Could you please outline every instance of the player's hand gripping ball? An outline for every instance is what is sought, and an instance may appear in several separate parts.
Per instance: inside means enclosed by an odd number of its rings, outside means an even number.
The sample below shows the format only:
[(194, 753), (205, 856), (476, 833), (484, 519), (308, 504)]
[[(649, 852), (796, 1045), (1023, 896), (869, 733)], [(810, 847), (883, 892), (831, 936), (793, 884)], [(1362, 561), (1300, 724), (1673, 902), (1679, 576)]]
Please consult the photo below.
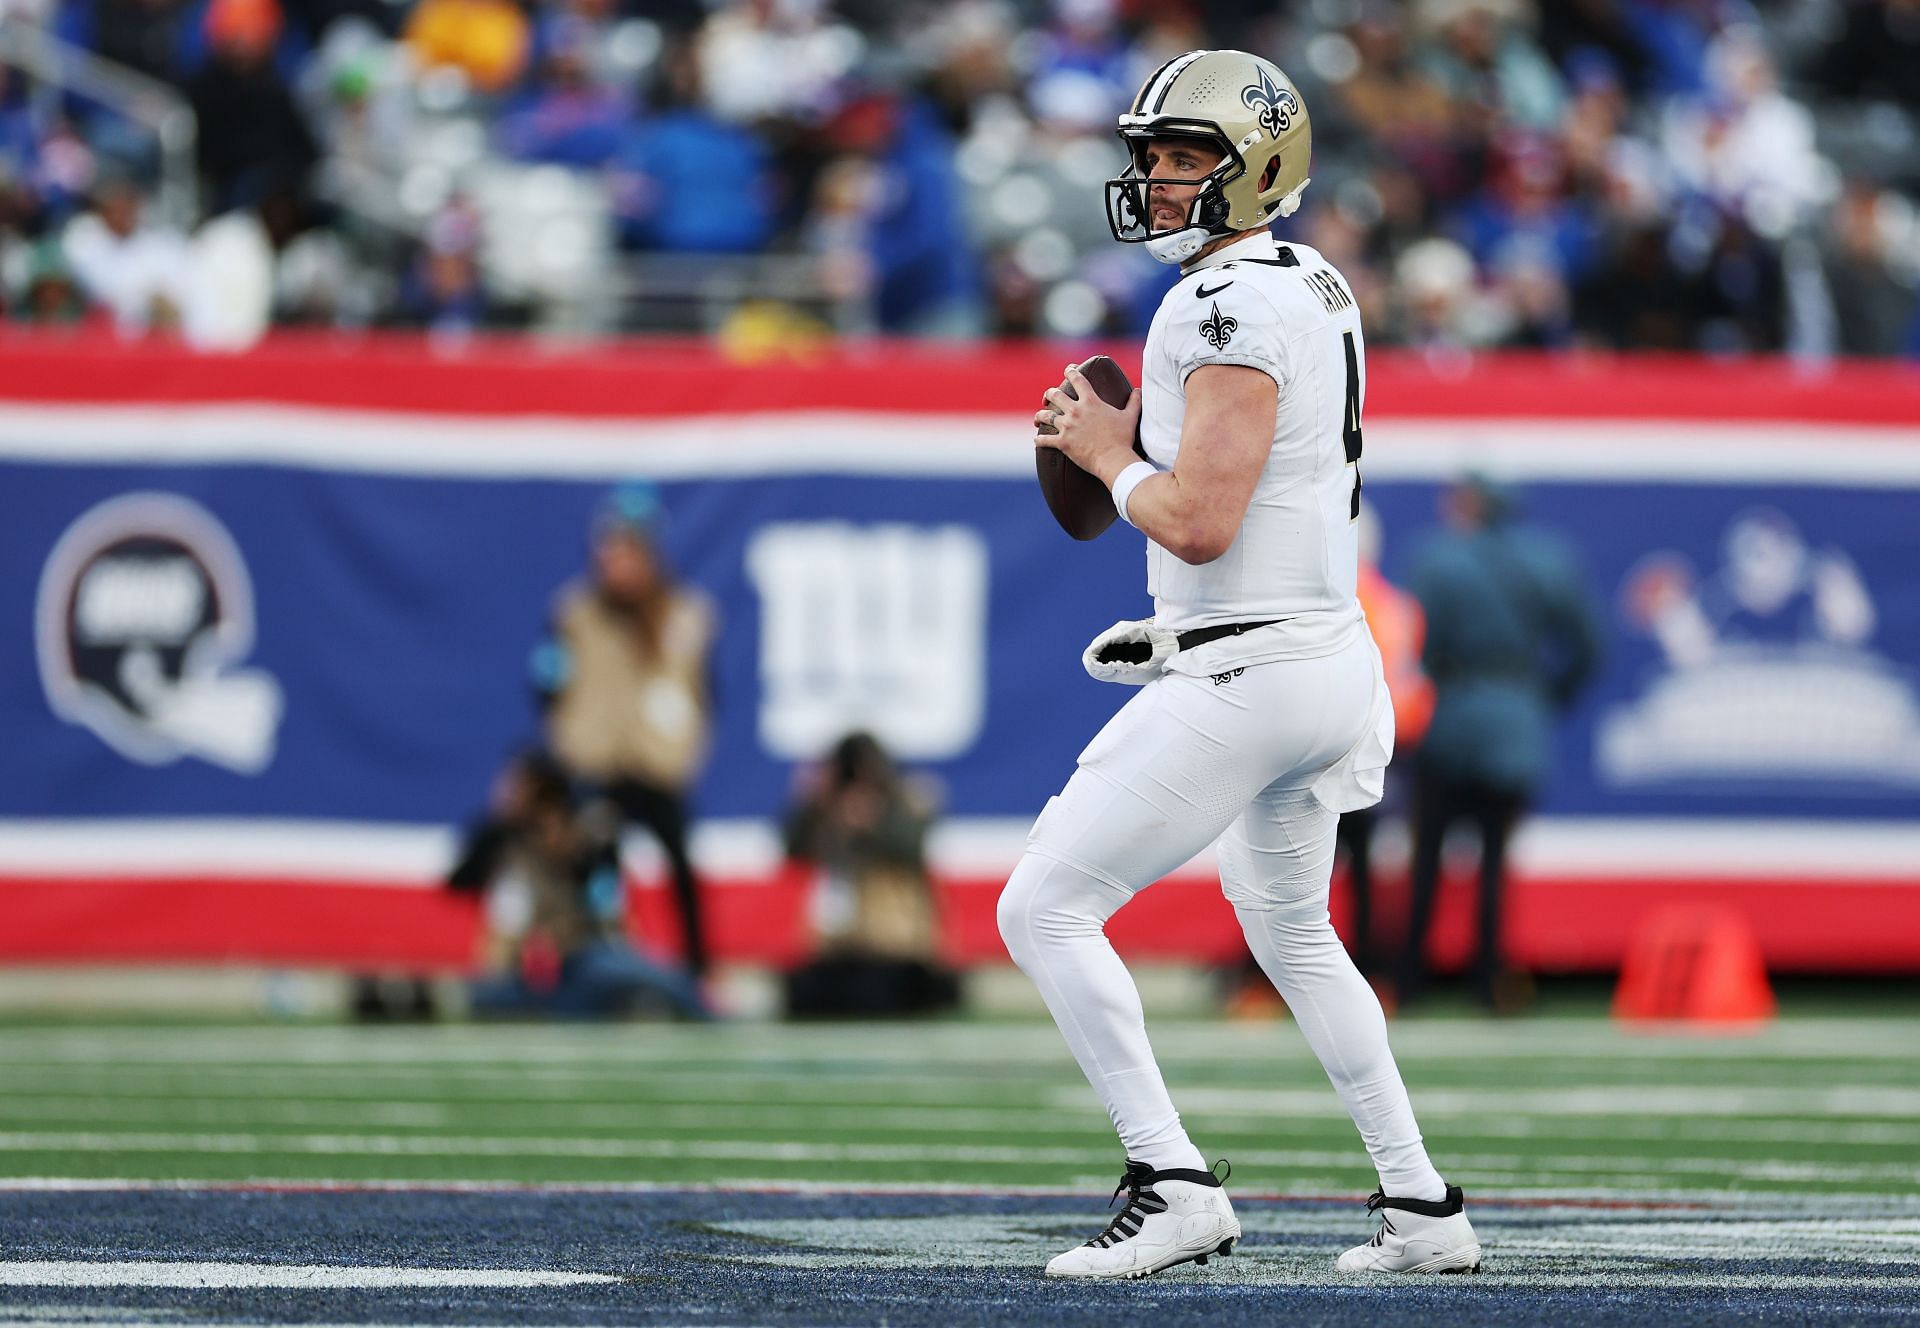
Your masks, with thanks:
[[(1041, 446), (1035, 448), (1037, 478), (1050, 511), (1064, 530), (1076, 540), (1091, 540), (1104, 532), (1118, 516), (1107, 487), (1100, 479), (1084, 470), (1055, 447)], [(1080, 372), (1103, 402), (1117, 409), (1124, 409), (1134, 392), (1126, 373), (1109, 357), (1098, 354), (1078, 366)], [(1054, 413), (1043, 408), (1042, 417), (1036, 419), (1036, 432), (1047, 436), (1059, 432), (1049, 421)], [(1059, 388), (1067, 397), (1079, 399), (1071, 382), (1063, 382)], [(1136, 436), (1134, 450), (1145, 458)]]

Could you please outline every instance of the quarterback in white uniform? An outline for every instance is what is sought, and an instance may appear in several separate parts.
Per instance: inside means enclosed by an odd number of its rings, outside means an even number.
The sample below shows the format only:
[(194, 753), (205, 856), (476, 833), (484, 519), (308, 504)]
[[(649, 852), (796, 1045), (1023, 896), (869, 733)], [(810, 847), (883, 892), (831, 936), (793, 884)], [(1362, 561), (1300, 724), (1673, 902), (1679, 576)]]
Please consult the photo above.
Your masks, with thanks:
[(1048, 1275), (1115, 1279), (1230, 1252), (1242, 1231), (1222, 1186), (1185, 1132), (1150, 1048), (1137, 989), (1103, 933), (1106, 921), (1135, 894), (1217, 840), (1222, 883), (1255, 956), (1284, 998), (1358, 1128), (1381, 1182), (1369, 1205), (1383, 1220), (1372, 1240), (1339, 1257), (1349, 1272), (1475, 1272), (1481, 1255), (1458, 1188), (1448, 1186), (1430, 1162), (1388, 1042), (1383, 1011), (1330, 925), (1327, 906), (1338, 814), (1377, 802), (1393, 744), (1392, 711), (1378, 655), (1355, 595), (1365, 357), (1357, 311), (1347, 282), (1313, 249), (1276, 241), (1266, 226), (1297, 208), (1310, 160), (1309, 120), (1296, 88), (1273, 63), (1238, 51), (1198, 51), (1175, 58), (1149, 78), (1119, 123), (1130, 166), (1107, 186), (1113, 234), (1183, 268), (1149, 330), (1142, 386), (1123, 410), (1103, 404), (1075, 368), (1036, 418), (1035, 446), (1053, 446), (1110, 486), (1119, 515), (1145, 534), (1154, 617), (1101, 633), (1082, 661), (1093, 676), (1141, 688), (1081, 753), (1075, 775), (1041, 813), (999, 903), (999, 926), (1012, 957), (1035, 982), (1125, 1145), (1127, 1205), (1097, 1237), (1049, 1262)]

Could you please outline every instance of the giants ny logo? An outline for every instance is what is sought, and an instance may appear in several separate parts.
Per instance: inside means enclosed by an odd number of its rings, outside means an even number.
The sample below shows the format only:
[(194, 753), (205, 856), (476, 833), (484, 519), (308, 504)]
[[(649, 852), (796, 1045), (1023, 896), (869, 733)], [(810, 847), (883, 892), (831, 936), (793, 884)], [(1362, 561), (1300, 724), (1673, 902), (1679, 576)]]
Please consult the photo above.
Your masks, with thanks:
[(1271, 138), (1277, 138), (1291, 126), (1292, 117), (1300, 112), (1296, 96), (1289, 90), (1278, 86), (1262, 67), (1259, 84), (1244, 88), (1242, 95), (1243, 105), (1256, 113), (1258, 122)]
[(251, 583), (237, 546), (219, 521), (197, 504), (167, 493), (138, 493), (105, 501), (77, 519), (57, 542), (42, 572), (36, 614), (37, 652), (42, 685), (51, 707), (61, 718), (89, 729), (120, 754), (145, 764), (164, 765), (191, 756), (246, 774), (257, 774), (271, 762), (283, 703), (278, 681), (261, 670), (239, 667), (254, 647), (254, 609)]
[(770, 754), (785, 759), (813, 759), (851, 731), (868, 731), (893, 753), (908, 760), (945, 759), (961, 754), (974, 745), (984, 720), (988, 555), (980, 533), (965, 526), (857, 525), (841, 522), (772, 523), (755, 534), (746, 553), (747, 572), (760, 594), (760, 740)]

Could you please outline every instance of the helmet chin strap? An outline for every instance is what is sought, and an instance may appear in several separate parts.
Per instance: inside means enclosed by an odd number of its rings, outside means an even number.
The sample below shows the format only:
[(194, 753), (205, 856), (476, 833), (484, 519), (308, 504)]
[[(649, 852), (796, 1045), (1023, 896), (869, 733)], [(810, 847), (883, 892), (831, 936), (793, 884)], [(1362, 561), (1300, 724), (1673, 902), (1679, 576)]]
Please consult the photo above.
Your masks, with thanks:
[(1152, 237), (1145, 241), (1145, 247), (1150, 255), (1160, 263), (1172, 265), (1185, 263), (1216, 237), (1202, 226), (1191, 225), (1178, 231)]

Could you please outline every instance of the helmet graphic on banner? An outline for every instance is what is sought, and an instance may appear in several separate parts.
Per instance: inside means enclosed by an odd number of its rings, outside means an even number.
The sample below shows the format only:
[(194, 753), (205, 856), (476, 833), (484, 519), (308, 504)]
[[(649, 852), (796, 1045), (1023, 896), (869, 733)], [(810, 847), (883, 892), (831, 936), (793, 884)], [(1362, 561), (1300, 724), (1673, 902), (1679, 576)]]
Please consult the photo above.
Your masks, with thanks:
[(135, 493), (103, 502), (78, 518), (57, 541), (41, 575), (36, 616), (37, 652), (42, 685), (53, 711), (63, 719), (89, 729), (120, 754), (145, 764), (164, 765), (191, 756), (246, 774), (257, 774), (271, 762), (284, 701), (278, 681), (264, 671), (240, 667), (254, 645), (254, 593), (240, 552), (224, 526), (203, 507), (173, 494)]

